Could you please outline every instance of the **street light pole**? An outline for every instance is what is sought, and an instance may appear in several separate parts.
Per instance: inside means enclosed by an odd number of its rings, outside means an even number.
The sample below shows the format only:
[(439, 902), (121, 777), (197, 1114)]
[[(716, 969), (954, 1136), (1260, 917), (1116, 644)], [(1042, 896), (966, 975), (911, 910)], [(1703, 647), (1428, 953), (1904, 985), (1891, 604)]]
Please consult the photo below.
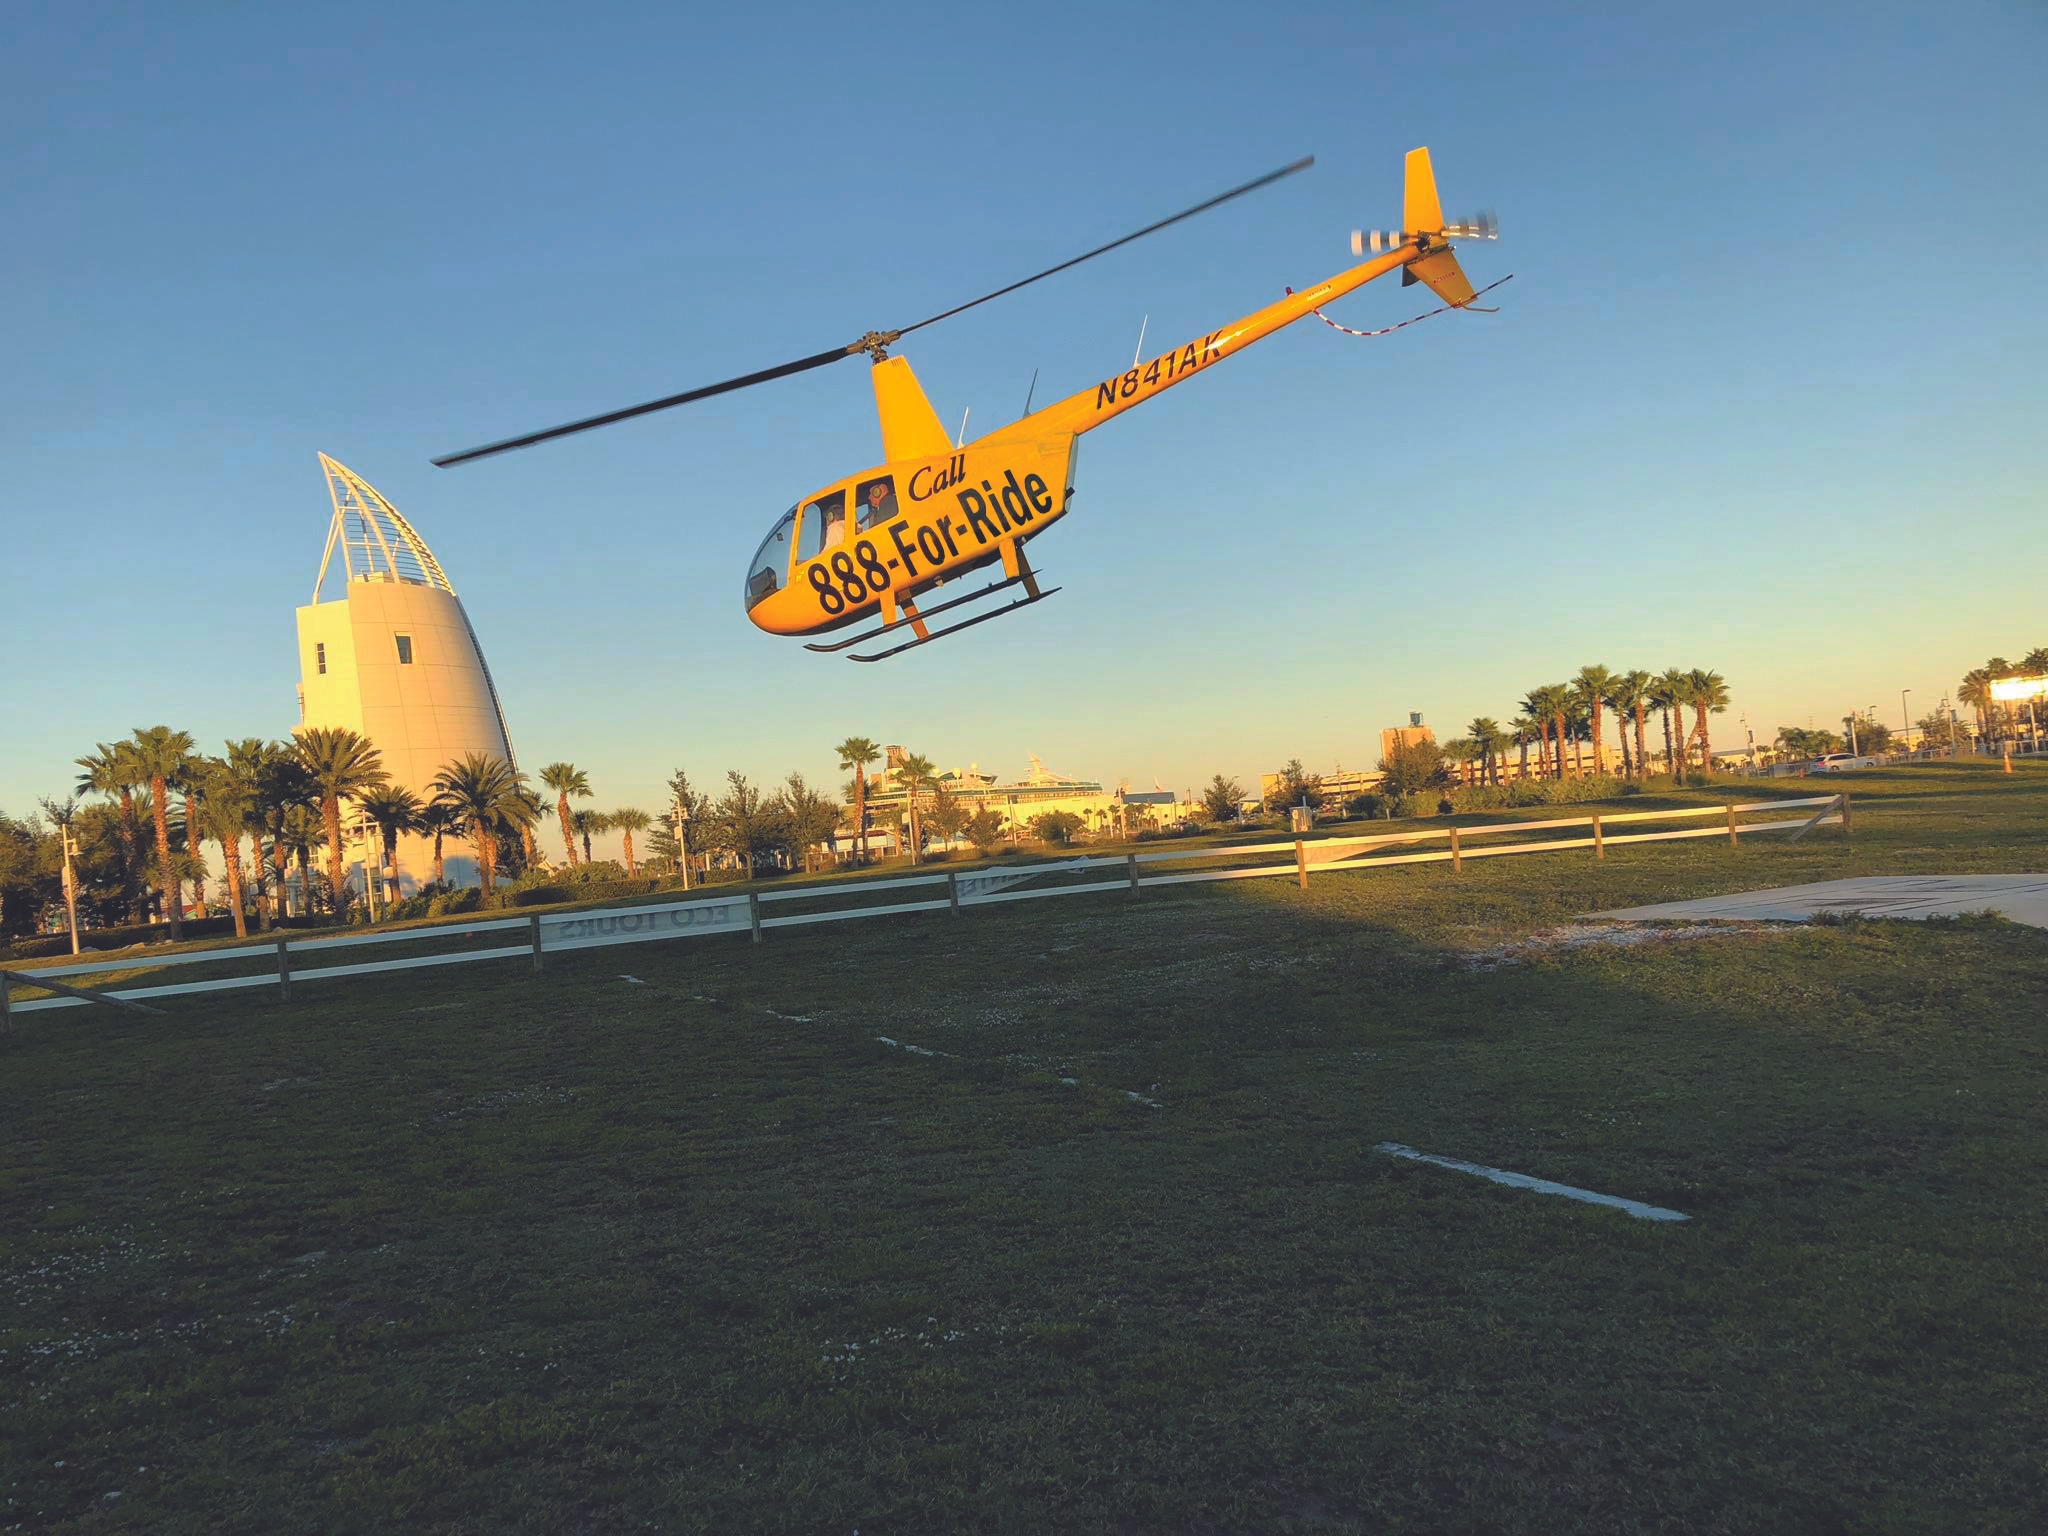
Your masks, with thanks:
[(1907, 702), (1907, 696), (1912, 691), (1909, 687), (1901, 690), (1902, 718), (1902, 734), (1911, 730), (1910, 714)]
[(63, 886), (66, 903), (72, 955), (77, 956), (80, 952), (76, 896), (76, 882), (73, 861), (77, 848), (76, 840), (67, 827), (59, 827), (63, 856)]
[(677, 847), (683, 882), (683, 889), (686, 893), (691, 889), (690, 882), (689, 852), (687, 845), (687, 832), (688, 818), (687, 807), (679, 794), (673, 819), (675, 825)]

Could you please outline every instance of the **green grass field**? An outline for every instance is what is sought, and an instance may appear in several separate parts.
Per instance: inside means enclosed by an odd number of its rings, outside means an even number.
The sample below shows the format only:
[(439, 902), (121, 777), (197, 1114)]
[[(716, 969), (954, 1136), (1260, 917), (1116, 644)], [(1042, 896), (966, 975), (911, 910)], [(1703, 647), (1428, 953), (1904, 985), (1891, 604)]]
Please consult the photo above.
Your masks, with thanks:
[[(1547, 938), (1564, 918), (1598, 909), (1851, 874), (2048, 869), (2048, 775), (1962, 765), (1855, 775), (1856, 836), (1690, 843), (1336, 875), (1041, 902), (938, 915), (563, 954), (538, 979), (519, 961), (329, 983), (295, 995), (166, 999), (158, 1021), (76, 1010), (25, 1016), (0, 1044), (0, 1530), (1415, 1531), (2034, 1531), (2048, 1519), (2047, 933), (1994, 920), (1752, 929), (1624, 946)], [(1656, 1224), (1385, 1157), (1386, 1140), (1684, 1210), (1688, 1223)]]

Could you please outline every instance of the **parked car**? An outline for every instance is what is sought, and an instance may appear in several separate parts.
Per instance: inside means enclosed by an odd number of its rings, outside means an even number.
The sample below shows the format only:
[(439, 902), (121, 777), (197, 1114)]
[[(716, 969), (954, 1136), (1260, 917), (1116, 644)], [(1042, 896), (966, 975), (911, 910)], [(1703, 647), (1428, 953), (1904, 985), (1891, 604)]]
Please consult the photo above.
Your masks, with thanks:
[(1814, 761), (1813, 772), (1834, 772), (1875, 766), (1876, 758), (1846, 753), (1835, 753), (1822, 756)]

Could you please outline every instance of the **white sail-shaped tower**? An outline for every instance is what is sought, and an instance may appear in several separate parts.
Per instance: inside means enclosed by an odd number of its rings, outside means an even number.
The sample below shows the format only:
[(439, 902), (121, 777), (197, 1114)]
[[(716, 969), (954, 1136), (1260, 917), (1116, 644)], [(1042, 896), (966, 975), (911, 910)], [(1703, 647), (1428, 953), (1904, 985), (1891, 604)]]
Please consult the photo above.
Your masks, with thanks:
[[(429, 799), (429, 783), (447, 763), (467, 753), (484, 752), (515, 762), (507, 727), (489, 670), (463, 605), (438, 559), (410, 523), (368, 483), (326, 454), (319, 455), (334, 508), (311, 603), (297, 610), (301, 727), (351, 728), (375, 744), (394, 783)], [(410, 837), (400, 840), (399, 887), (407, 893), (432, 877), (430, 842)], [(446, 848), (452, 878), (464, 879), (473, 867), (467, 848), (452, 838)], [(340, 595), (322, 597), (339, 553)], [(360, 862), (362, 849), (350, 848), (351, 862)]]

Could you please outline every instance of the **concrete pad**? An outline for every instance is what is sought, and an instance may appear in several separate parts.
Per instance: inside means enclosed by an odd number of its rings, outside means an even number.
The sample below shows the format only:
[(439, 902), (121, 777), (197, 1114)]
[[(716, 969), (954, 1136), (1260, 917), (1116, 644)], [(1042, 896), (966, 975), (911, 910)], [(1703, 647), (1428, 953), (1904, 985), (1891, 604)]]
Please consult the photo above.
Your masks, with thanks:
[(2048, 929), (2048, 874), (1861, 877), (1594, 913), (1593, 918), (1614, 920), (1805, 921), (1824, 913), (1905, 919), (1955, 916), (1992, 911), (2016, 922)]

